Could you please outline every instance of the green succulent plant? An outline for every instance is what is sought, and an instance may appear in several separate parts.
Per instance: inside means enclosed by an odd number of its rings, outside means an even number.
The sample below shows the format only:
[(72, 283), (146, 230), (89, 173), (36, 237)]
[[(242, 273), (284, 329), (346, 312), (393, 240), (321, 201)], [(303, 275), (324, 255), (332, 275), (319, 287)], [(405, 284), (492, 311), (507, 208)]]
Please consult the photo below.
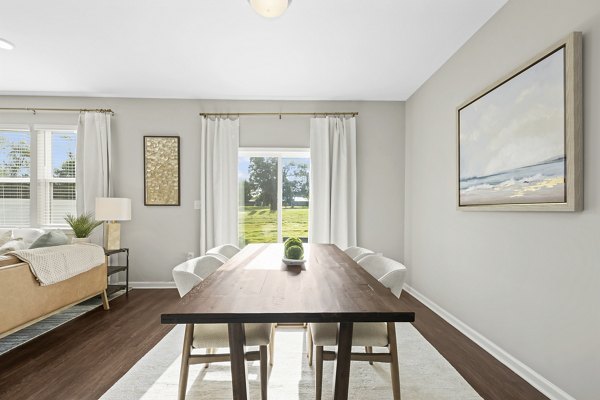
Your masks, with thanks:
[(102, 224), (102, 221), (96, 221), (91, 213), (83, 214), (76, 216), (69, 214), (64, 218), (69, 225), (72, 229), (76, 238), (87, 238), (95, 228)]
[(285, 254), (286, 258), (294, 260), (300, 260), (304, 257), (304, 252), (303, 248), (297, 245), (292, 245), (286, 249)]
[(297, 237), (289, 237), (284, 243), (284, 247), (286, 250), (290, 247), (295, 245), (296, 246), (303, 248), (303, 245), (301, 239)]

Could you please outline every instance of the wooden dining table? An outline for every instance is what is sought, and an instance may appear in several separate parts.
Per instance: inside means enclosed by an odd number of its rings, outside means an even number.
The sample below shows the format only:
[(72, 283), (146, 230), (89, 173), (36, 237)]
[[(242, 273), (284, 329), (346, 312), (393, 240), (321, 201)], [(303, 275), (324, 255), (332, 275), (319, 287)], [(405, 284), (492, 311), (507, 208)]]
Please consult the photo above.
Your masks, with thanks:
[(403, 309), (398, 298), (335, 245), (325, 244), (305, 244), (305, 263), (301, 266), (287, 266), (282, 262), (283, 244), (250, 244), (190, 291), (175, 305), (161, 314), (161, 324), (204, 324), (223, 323), (228, 324), (233, 395), (235, 400), (247, 400), (248, 390), (244, 352), (245, 344), (244, 323), (339, 323), (337, 358), (334, 394), (334, 400), (347, 400), (351, 355), (353, 322), (413, 322), (416, 315)]

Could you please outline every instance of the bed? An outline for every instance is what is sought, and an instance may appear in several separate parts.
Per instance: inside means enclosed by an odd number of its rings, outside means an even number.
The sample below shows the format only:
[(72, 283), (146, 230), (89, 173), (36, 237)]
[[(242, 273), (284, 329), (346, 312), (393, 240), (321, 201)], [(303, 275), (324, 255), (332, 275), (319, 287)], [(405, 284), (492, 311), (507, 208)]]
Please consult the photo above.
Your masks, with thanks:
[(104, 309), (109, 310), (108, 298), (106, 294), (107, 282), (107, 267), (105, 262), (87, 271), (57, 283), (45, 286), (41, 286), (31, 271), (30, 266), (11, 255), (0, 256), (0, 338), (4, 337), (23, 328), (90, 298), (101, 294)]

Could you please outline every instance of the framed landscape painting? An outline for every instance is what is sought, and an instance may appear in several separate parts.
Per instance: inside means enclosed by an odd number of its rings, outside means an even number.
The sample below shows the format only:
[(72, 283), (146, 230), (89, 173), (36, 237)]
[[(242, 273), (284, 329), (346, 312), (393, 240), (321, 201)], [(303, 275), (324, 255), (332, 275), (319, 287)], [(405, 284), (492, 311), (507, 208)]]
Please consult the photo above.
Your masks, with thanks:
[(148, 206), (180, 206), (180, 140), (179, 136), (144, 136), (144, 204)]
[(567, 38), (548, 49), (457, 108), (458, 135), (458, 208), (462, 210), (535, 211), (577, 211), (582, 209), (582, 174), (581, 33), (572, 33)]

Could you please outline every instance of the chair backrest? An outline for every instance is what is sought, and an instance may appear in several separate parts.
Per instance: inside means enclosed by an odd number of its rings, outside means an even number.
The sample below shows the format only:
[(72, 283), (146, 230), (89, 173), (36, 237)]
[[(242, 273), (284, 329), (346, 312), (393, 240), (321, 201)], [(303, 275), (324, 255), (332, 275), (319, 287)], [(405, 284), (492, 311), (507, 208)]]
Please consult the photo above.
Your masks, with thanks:
[(237, 254), (242, 249), (232, 244), (225, 244), (211, 249), (206, 252), (207, 255), (212, 255), (221, 256), (223, 257), (217, 257), (222, 260), (224, 256), (228, 260)]
[(365, 248), (354, 246), (345, 249), (344, 252), (355, 261), (357, 262), (361, 259), (368, 255), (375, 254), (373, 251)]
[(396, 261), (386, 257), (375, 255), (368, 255), (357, 262), (362, 267), (381, 283), (392, 291), (395, 296), (400, 297), (406, 277), (406, 267), (402, 264)]
[(175, 283), (181, 297), (188, 293), (191, 289), (211, 274), (223, 264), (223, 262), (217, 258), (210, 255), (194, 258), (178, 265), (174, 268), (172, 272)]

